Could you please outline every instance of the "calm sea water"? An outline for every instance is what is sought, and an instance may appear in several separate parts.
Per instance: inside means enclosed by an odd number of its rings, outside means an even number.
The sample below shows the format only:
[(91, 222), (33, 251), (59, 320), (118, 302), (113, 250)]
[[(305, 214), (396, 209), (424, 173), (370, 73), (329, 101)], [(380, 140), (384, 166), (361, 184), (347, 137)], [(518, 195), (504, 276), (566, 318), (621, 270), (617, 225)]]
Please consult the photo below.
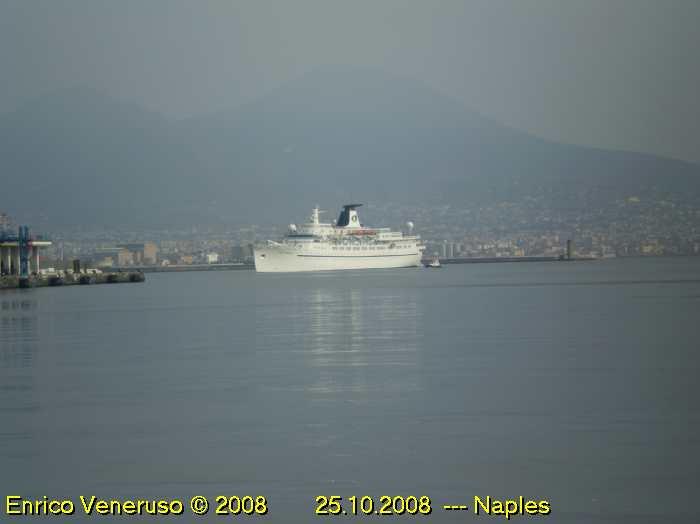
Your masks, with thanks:
[[(700, 340), (700, 258), (610, 260), (595, 262), (463, 265), (434, 270), (417, 269), (298, 275), (259, 275), (249, 271), (149, 274), (145, 284), (0, 291), (0, 495), (78, 499), (79, 495), (119, 498), (265, 495), (269, 504), (268, 522), (303, 523), (324, 520), (314, 515), (317, 495), (428, 495), (434, 508), (427, 522), (463, 522), (478, 519), (473, 514), (443, 511), (442, 504), (471, 504), (472, 496), (547, 499), (552, 507), (551, 522), (664, 522), (696, 519), (693, 502), (700, 487)], [(165, 519), (186, 522), (195, 520), (187, 510), (184, 516)], [(324, 519), (353, 522), (360, 517), (339, 516)]]

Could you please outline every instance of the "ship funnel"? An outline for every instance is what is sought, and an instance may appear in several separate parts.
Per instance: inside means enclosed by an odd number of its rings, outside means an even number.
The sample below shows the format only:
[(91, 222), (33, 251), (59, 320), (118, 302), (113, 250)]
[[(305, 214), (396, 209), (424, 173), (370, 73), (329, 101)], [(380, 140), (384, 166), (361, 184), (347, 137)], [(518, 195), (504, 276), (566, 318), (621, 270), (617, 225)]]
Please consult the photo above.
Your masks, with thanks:
[(349, 205), (344, 205), (337, 222), (338, 227), (358, 228), (362, 226), (361, 225), (358, 214), (356, 208), (360, 207), (363, 204), (347, 204)]

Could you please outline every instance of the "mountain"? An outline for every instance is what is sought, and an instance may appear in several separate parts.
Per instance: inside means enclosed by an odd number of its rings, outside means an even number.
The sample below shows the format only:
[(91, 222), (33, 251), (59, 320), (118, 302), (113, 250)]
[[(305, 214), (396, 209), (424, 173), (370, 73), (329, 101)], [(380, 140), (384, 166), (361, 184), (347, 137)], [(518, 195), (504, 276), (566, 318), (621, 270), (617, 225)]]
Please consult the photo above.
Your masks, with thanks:
[(173, 130), (171, 122), (136, 105), (111, 98), (97, 91), (88, 89), (67, 89), (30, 102), (12, 113), (0, 116), (0, 170), (3, 174), (3, 194), (12, 196), (2, 199), (2, 205), (13, 215), (33, 223), (38, 220), (62, 224), (74, 224), (141, 223), (161, 214), (165, 216), (174, 211), (173, 206), (181, 203), (193, 185), (184, 176), (173, 186), (177, 169), (195, 169), (191, 158)]
[(516, 201), (535, 195), (552, 207), (577, 206), (583, 193), (602, 205), (622, 197), (651, 194), (696, 201), (700, 193), (700, 166), (644, 154), (604, 150), (552, 143), (497, 123), (420, 84), (367, 69), (324, 68), (308, 74), (235, 110), (174, 121), (92, 90), (67, 90), (49, 95), (0, 117), (0, 168), (5, 196), (0, 205), (14, 215), (35, 216), (59, 224), (180, 225), (190, 223), (283, 223), (306, 214), (308, 207), (318, 202), (327, 207), (350, 201), (468, 205), (482, 202)]

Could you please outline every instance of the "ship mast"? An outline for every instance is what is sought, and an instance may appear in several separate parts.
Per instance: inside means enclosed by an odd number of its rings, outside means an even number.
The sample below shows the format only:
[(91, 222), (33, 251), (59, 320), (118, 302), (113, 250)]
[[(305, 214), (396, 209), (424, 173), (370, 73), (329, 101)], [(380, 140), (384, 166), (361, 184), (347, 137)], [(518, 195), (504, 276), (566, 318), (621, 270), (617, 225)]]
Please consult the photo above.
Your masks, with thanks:
[(319, 225), (320, 223), (319, 217), (321, 212), (318, 205), (316, 205), (313, 209), (311, 218), (313, 226), (314, 225)]

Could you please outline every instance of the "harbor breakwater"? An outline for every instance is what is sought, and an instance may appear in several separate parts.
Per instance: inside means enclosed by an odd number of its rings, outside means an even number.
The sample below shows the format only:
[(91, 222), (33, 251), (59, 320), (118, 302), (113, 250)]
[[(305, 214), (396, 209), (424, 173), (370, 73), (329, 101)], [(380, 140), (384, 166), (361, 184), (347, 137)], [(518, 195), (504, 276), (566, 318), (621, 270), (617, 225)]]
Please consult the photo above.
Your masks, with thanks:
[(0, 289), (32, 288), (33, 287), (56, 287), (74, 285), (110, 284), (123, 283), (136, 283), (145, 281), (145, 276), (143, 272), (137, 271), (130, 272), (121, 272), (89, 274), (84, 273), (79, 274), (52, 275), (39, 277), (33, 276), (23, 279), (15, 275), (4, 276), (0, 277)]
[[(137, 271), (143, 273), (178, 272), (209, 271), (254, 270), (256, 266), (252, 263), (222, 263), (218, 264), (164, 265), (134, 266), (114, 267), (110, 268), (111, 271), (120, 273)], [(439, 258), (441, 264), (497, 263), (516, 262), (551, 262), (595, 260), (593, 257), (573, 257), (569, 259), (559, 256), (522, 256), (518, 257), (487, 257), (461, 258)], [(425, 265), (433, 259), (431, 257), (421, 259), (421, 264)]]

